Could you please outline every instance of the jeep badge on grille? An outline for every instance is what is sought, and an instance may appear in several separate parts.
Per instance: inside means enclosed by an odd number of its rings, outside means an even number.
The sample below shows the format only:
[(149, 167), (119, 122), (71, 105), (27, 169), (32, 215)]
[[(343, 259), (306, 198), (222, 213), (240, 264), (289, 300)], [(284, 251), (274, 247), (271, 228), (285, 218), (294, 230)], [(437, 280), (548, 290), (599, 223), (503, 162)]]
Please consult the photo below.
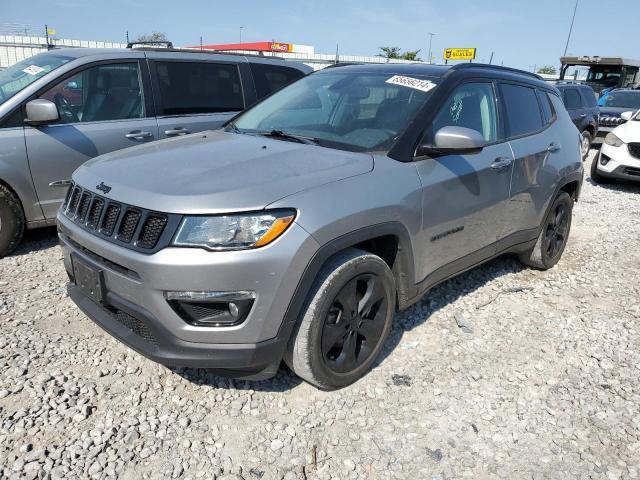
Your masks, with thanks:
[(104, 194), (108, 194), (111, 191), (112, 187), (105, 185), (104, 182), (101, 182), (100, 184), (96, 186), (96, 189), (103, 192)]

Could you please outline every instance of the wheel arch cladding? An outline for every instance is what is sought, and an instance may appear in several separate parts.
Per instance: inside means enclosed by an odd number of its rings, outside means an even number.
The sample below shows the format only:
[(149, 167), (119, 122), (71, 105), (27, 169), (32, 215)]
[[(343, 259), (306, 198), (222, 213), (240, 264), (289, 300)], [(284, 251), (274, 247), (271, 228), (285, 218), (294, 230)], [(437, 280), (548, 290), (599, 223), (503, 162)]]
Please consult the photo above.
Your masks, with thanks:
[(572, 199), (577, 203), (581, 186), (579, 180), (573, 180), (567, 182), (562, 185), (556, 195), (563, 191), (569, 194)]
[(14, 195), (18, 202), (21, 210), (22, 212), (23, 218), (25, 217), (24, 206), (23, 201), (20, 194), (7, 182), (2, 178), (0, 176), (0, 186), (2, 186), (7, 189), (10, 193)]
[(320, 247), (307, 266), (297, 286), (286, 312), (281, 328), (280, 336), (289, 337), (299, 316), (311, 288), (318, 274), (322, 268), (332, 257), (346, 249), (354, 247), (380, 256), (389, 266), (393, 273), (396, 280), (398, 309), (406, 307), (409, 300), (415, 296), (416, 288), (415, 282), (413, 253), (409, 234), (406, 228), (400, 222), (388, 222), (363, 228), (347, 233), (336, 238)]

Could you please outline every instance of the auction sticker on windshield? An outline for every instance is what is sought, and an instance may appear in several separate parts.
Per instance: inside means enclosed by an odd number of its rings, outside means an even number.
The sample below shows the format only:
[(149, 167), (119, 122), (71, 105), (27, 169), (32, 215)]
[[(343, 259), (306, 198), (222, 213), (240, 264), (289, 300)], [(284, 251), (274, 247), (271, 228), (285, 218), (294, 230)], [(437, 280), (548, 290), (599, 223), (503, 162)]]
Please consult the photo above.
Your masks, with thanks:
[(399, 75), (395, 75), (387, 80), (386, 79), (386, 83), (403, 86), (426, 92), (427, 92), (436, 87), (436, 84), (428, 80), (420, 79), (404, 76)]
[(36, 65), (30, 65), (22, 70), (23, 72), (34, 76), (44, 71), (44, 68), (40, 67)]

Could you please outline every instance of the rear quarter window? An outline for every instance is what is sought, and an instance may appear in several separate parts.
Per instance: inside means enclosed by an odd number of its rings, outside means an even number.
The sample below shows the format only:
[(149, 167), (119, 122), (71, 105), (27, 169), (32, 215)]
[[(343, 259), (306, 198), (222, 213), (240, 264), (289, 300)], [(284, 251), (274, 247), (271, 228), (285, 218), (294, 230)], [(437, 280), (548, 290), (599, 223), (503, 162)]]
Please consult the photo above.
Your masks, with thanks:
[(250, 66), (254, 79), (258, 100), (286, 86), (304, 76), (304, 72), (294, 68), (277, 65), (273, 65), (257, 63), (251, 63)]
[(542, 129), (543, 125), (542, 114), (536, 92), (534, 88), (521, 85), (502, 83), (500, 88), (504, 104), (508, 136), (513, 137), (522, 136), (534, 133)]

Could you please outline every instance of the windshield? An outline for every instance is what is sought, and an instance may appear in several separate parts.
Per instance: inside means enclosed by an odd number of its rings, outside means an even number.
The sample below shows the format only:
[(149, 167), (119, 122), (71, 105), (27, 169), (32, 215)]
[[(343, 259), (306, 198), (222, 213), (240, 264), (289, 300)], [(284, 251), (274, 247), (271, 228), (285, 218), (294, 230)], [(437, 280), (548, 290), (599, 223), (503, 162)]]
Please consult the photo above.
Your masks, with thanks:
[[(388, 73), (352, 72), (336, 69), (308, 76), (281, 90), (239, 116), (227, 129), (243, 133), (270, 133), (277, 132), (307, 137), (319, 145), (342, 149), (359, 151), (388, 150), (431, 94), (431, 90), (436, 86), (437, 78), (417, 76), (405, 77)], [(281, 134), (278, 138), (285, 139)]]
[(608, 93), (602, 100), (601, 106), (608, 107), (626, 108), (635, 109), (640, 109), (640, 91), (625, 91), (615, 92)]
[(608, 86), (614, 86), (619, 84), (621, 76), (621, 67), (590, 67), (587, 76), (587, 82), (599, 83)]
[(42, 53), (22, 61), (0, 72), (0, 105), (26, 87), (38, 79), (74, 58), (50, 53)]

